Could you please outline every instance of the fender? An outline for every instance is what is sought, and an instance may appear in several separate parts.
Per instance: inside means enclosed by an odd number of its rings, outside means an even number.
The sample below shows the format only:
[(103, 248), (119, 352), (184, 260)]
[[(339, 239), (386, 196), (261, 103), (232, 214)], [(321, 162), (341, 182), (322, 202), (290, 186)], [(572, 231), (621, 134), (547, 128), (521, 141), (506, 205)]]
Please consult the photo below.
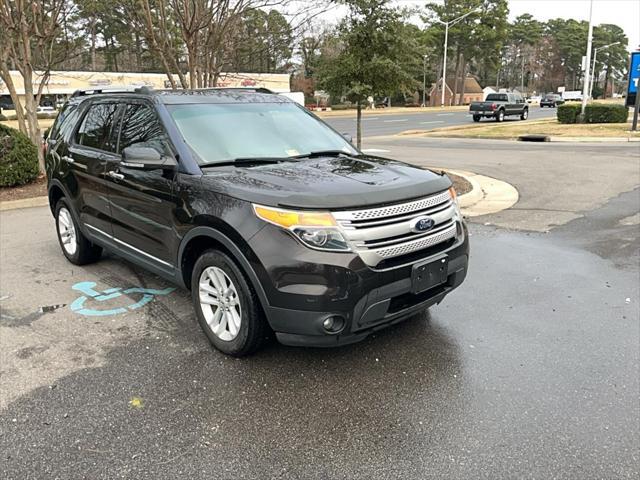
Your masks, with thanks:
[[(229, 252), (234, 260), (237, 261), (247, 276), (257, 294), (264, 311), (268, 318), (269, 304), (266, 294), (259, 280), (250, 263), (242, 252), (234, 242), (227, 236), (218, 230), (211, 227), (199, 226), (190, 230), (183, 238), (178, 249), (177, 266), (181, 273), (181, 260), (183, 257), (184, 251), (190, 240), (198, 236), (205, 236), (209, 237), (223, 245)], [(184, 283), (180, 274), (181, 283)]]
[[(73, 203), (73, 200), (68, 190), (64, 184), (59, 180), (53, 177), (49, 182), (47, 188), (47, 195), (50, 202), (51, 189), (55, 186), (61, 189), (63, 193), (63, 195), (68, 201)], [(54, 213), (55, 205), (51, 206), (52, 213)]]

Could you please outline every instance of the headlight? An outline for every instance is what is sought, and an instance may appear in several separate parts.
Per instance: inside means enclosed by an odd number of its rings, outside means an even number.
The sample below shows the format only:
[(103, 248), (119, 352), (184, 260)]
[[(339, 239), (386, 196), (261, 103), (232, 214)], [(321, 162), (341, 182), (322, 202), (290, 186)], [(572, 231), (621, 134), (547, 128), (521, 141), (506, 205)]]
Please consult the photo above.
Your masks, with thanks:
[(311, 248), (329, 251), (350, 251), (350, 247), (338, 228), (334, 218), (329, 212), (318, 212), (296, 211), (280, 209), (258, 205), (253, 205), (255, 214), (263, 220), (288, 230), (305, 245)]

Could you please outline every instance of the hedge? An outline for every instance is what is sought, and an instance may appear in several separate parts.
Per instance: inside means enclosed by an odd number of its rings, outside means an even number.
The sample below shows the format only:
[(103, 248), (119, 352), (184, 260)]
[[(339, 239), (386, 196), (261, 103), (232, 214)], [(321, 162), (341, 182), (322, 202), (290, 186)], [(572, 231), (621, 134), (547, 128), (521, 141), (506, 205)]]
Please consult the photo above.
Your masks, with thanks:
[(17, 130), (11, 128), (0, 124), (0, 186), (7, 187), (22, 185), (35, 180), (39, 173), (38, 156), (37, 148), (30, 140), (27, 136)]
[(581, 111), (581, 103), (565, 103), (557, 107), (557, 118), (560, 123), (569, 124), (577, 123), (579, 115)]
[(585, 107), (585, 123), (626, 123), (628, 116), (628, 110), (626, 106), (622, 104), (590, 103)]
[[(626, 123), (628, 115), (627, 107), (621, 104), (593, 103), (589, 103), (585, 109), (585, 113), (582, 123)], [(581, 103), (567, 103), (557, 107), (557, 118), (560, 123), (568, 124), (580, 122)]]

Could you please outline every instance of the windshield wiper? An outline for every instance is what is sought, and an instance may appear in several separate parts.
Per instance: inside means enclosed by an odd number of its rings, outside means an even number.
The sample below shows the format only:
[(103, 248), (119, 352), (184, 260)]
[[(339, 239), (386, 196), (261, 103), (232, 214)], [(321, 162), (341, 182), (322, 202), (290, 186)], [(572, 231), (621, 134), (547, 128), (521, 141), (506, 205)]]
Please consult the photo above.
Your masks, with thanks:
[(292, 160), (294, 157), (288, 158), (290, 157), (242, 157), (238, 158), (216, 162), (203, 163), (198, 166), (203, 167), (226, 166), (232, 165), (245, 164), (273, 163), (283, 162)]
[(352, 156), (357, 158), (358, 154), (352, 154), (343, 150), (324, 150), (322, 151), (313, 151), (309, 153), (305, 154), (297, 155), (291, 158), (312, 158), (325, 156), (332, 157), (337, 157), (341, 155), (347, 155)]

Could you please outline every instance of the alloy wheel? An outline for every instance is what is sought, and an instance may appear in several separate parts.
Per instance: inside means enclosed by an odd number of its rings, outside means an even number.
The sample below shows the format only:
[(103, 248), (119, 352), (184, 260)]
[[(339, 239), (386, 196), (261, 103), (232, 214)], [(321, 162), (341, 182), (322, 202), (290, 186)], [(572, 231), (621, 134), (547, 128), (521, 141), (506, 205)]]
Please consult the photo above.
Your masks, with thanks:
[(62, 245), (67, 254), (73, 256), (76, 252), (78, 247), (75, 227), (70, 213), (68, 209), (63, 207), (59, 210), (57, 222), (58, 230)]
[(213, 266), (205, 269), (200, 276), (199, 285), (199, 297), (201, 309), (208, 326), (217, 337), (224, 341), (231, 341), (238, 335), (241, 324), (242, 314), (238, 292), (230, 277), (220, 268)]

